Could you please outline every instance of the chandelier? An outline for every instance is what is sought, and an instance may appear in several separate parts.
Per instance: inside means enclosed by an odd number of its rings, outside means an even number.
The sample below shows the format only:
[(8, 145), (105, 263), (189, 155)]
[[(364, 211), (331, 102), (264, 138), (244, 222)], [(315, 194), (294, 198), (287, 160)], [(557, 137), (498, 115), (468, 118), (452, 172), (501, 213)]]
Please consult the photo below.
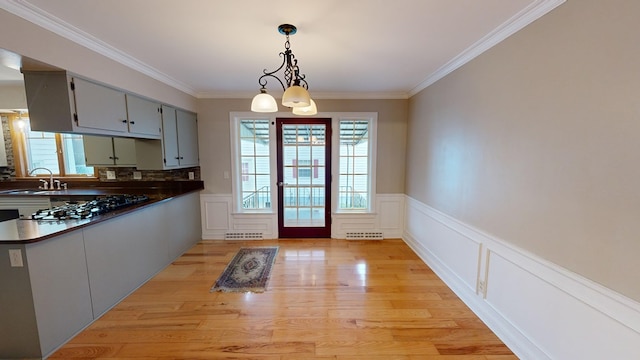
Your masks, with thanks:
[[(282, 34), (286, 36), (285, 47), (285, 51), (278, 54), (283, 58), (283, 62), (276, 70), (272, 71), (263, 70), (263, 75), (259, 77), (258, 82), (261, 87), (260, 93), (253, 98), (251, 106), (251, 111), (265, 113), (279, 111), (275, 98), (266, 92), (267, 78), (275, 78), (281, 85), (284, 92), (282, 99), (282, 105), (293, 108), (293, 114), (300, 115), (313, 115), (317, 113), (317, 109), (315, 103), (310, 97), (308, 90), (308, 84), (305, 79), (305, 75), (301, 74), (297, 64), (297, 60), (290, 47), (289, 35), (293, 35), (297, 32), (297, 28), (293, 25), (287, 24), (278, 25), (278, 31)], [(283, 71), (284, 81), (274, 74)]]

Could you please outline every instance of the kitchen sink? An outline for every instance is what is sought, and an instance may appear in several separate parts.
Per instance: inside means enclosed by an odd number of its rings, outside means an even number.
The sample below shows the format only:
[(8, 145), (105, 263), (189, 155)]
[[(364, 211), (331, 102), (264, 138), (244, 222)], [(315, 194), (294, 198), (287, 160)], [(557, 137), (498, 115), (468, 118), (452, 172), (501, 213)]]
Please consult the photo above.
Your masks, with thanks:
[(2, 191), (1, 194), (10, 195), (30, 195), (39, 194), (44, 191), (43, 190), (37, 189), (20, 189), (16, 190), (12, 190)]

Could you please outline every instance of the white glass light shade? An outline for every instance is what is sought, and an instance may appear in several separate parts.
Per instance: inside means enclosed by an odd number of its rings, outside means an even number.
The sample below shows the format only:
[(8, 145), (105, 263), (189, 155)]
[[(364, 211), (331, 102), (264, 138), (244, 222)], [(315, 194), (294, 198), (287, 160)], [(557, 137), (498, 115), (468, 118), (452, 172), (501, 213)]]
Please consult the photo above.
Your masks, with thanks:
[(293, 114), (298, 115), (308, 115), (308, 116), (317, 114), (317, 108), (315, 103), (311, 98), (310, 101), (311, 105), (304, 107), (294, 107), (292, 111)]
[(252, 101), (251, 107), (251, 111), (256, 112), (264, 113), (273, 112), (277, 112), (278, 108), (277, 103), (274, 97), (270, 95), (265, 92), (261, 92), (261, 93), (255, 96)]
[(297, 85), (290, 86), (284, 93), (282, 100), (282, 105), (289, 107), (302, 107), (309, 106), (311, 101), (310, 96), (307, 90), (302, 87)]

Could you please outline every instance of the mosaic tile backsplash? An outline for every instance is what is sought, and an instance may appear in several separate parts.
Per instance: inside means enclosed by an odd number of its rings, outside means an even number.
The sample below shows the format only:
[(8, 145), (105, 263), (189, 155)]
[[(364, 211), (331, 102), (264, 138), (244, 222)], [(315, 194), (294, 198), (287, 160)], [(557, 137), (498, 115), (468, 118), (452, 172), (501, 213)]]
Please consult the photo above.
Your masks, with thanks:
[[(194, 172), (194, 180), (201, 180), (200, 175), (200, 167), (195, 167), (171, 170), (138, 170), (132, 167), (98, 167), (98, 180), (107, 182), (122, 181), (166, 181), (189, 180), (189, 173)], [(7, 156), (7, 162), (8, 166), (4, 166), (0, 167), (0, 181), (12, 181), (16, 179), (12, 142), (9, 130), (8, 119), (6, 116), (1, 116), (2, 132), (5, 142), (5, 148)], [(116, 176), (115, 180), (107, 179), (107, 171), (114, 171)], [(134, 179), (134, 172), (140, 172), (141, 179)]]

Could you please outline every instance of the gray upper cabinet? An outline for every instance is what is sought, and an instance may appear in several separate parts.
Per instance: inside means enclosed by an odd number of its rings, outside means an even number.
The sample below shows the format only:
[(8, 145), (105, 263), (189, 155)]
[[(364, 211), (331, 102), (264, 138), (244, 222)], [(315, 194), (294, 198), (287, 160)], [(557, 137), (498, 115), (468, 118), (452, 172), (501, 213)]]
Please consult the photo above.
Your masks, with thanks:
[(135, 167), (136, 163), (135, 146), (135, 139), (97, 136), (83, 136), (86, 165), (91, 166), (120, 166)]
[(127, 111), (128, 119), (128, 132), (137, 136), (135, 137), (154, 138), (160, 139), (162, 134), (161, 125), (161, 112), (160, 114), (161, 105), (157, 102), (130, 94), (126, 94)]
[(104, 131), (113, 132), (124, 135), (128, 132), (128, 125), (125, 93), (78, 78), (72, 78), (73, 90), (75, 101), (75, 115), (77, 127), (82, 128), (94, 129), (100, 132)]
[(137, 169), (142, 170), (162, 170), (198, 166), (199, 162), (198, 151), (197, 122), (197, 115), (193, 113), (182, 110), (178, 110), (170, 106), (162, 105), (162, 124), (163, 136), (161, 141), (143, 140), (136, 140)]
[(178, 133), (176, 111), (175, 109), (167, 106), (163, 106), (162, 111), (162, 122), (164, 133), (163, 140), (164, 160), (163, 158), (164, 168), (177, 168), (180, 164), (179, 160), (178, 141)]
[(65, 71), (24, 71), (25, 86), (31, 126), (32, 130), (51, 132), (67, 132), (125, 137), (160, 139), (160, 125), (159, 104), (89, 80), (76, 76)]
[(196, 114), (180, 110), (176, 110), (177, 117), (178, 133), (177, 132), (179, 155), (179, 162), (181, 167), (185, 167), (198, 166), (199, 162), (198, 147), (197, 120)]

